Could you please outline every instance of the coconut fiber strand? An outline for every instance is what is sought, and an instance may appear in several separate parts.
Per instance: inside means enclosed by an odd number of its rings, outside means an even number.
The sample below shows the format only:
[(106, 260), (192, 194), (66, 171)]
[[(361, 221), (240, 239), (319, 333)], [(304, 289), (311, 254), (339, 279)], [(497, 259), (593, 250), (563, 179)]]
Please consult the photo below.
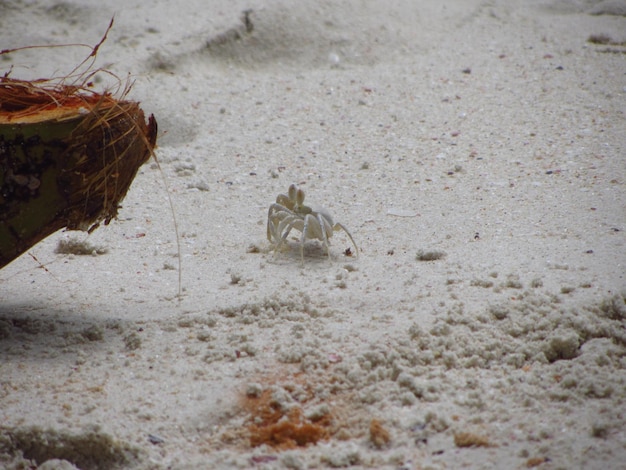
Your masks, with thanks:
[(0, 77), (0, 269), (41, 240), (60, 229), (93, 231), (100, 223), (108, 224), (117, 214), (120, 202), (127, 192), (140, 166), (149, 159), (156, 142), (157, 125), (153, 115), (146, 122), (144, 114), (136, 102), (118, 100), (107, 94), (90, 93), (70, 86), (44, 87), (36, 83)]

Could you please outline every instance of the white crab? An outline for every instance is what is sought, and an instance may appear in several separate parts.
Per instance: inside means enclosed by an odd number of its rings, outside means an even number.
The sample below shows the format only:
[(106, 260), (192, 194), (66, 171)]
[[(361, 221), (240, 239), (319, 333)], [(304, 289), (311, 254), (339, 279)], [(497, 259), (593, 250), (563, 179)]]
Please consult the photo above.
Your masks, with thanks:
[(293, 184), (289, 186), (288, 195), (282, 194), (278, 195), (275, 203), (271, 204), (268, 211), (267, 232), (267, 237), (277, 251), (286, 240), (290, 232), (294, 229), (301, 232), (300, 241), (301, 258), (304, 263), (304, 245), (306, 240), (317, 239), (323, 242), (330, 260), (329, 239), (335, 231), (343, 230), (351, 241), (355, 249), (355, 255), (358, 256), (358, 248), (349, 231), (340, 223), (335, 223), (329, 213), (323, 209), (315, 210), (303, 204), (305, 196), (304, 191)]

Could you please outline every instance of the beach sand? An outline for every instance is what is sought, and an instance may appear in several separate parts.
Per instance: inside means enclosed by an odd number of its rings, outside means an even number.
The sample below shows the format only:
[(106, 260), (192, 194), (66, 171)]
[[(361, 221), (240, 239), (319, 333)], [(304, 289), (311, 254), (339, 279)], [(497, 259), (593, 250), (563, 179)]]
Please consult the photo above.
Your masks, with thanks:
[[(115, 88), (116, 80), (135, 80), (130, 95), (159, 123), (157, 158), (142, 167), (121, 207), (118, 220), (90, 234), (63, 231), (50, 237), (0, 271), (0, 464), (3, 468), (80, 469), (304, 468), (475, 469), (620, 469), (626, 456), (626, 2), (586, 0), (320, 1), (240, 0), (124, 2), (14, 0), (0, 3), (0, 49), (49, 44), (97, 44), (114, 14), (115, 22), (93, 65), (113, 72), (97, 74), (96, 88)], [(276, 253), (266, 238), (268, 208), (293, 182), (306, 192), (305, 204), (326, 208), (353, 236), (359, 255), (344, 232), (334, 232), (329, 253), (316, 239), (305, 243), (303, 263), (297, 230)], [(2, 56), (0, 71), (16, 78), (54, 77), (69, 73), (90, 51), (86, 47), (23, 50)]]

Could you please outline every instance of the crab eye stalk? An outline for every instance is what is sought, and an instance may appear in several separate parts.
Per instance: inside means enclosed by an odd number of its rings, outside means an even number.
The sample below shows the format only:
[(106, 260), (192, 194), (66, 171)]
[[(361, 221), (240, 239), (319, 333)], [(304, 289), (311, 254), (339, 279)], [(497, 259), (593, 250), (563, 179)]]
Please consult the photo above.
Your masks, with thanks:
[(288, 196), (290, 200), (295, 201), (296, 201), (296, 197), (297, 189), (295, 184), (291, 184), (288, 189)]
[(296, 198), (296, 203), (298, 206), (302, 206), (305, 198), (305, 194), (303, 190), (301, 189), (297, 189)]

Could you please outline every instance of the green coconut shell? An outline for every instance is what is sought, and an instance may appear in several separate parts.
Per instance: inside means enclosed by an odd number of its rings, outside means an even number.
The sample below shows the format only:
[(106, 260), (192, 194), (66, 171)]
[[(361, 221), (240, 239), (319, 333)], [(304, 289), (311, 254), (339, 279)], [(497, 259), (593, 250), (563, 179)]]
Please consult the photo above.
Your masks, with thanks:
[(137, 102), (116, 100), (111, 95), (83, 94), (69, 87), (51, 90), (39, 88), (31, 82), (0, 79), (0, 269), (45, 238), (60, 229), (92, 231), (101, 223), (108, 224), (117, 214), (120, 203), (126, 194), (140, 166), (150, 158), (156, 143), (157, 123), (152, 114), (147, 121)]

